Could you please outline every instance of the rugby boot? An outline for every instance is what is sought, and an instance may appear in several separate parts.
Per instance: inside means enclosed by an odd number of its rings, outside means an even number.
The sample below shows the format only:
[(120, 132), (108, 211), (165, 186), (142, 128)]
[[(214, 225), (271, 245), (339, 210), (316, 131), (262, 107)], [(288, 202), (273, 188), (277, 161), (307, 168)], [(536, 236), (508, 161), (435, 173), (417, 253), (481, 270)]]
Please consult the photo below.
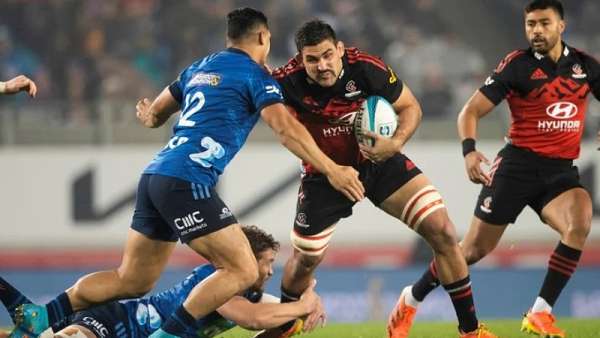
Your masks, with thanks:
[(48, 314), (45, 305), (38, 305), (30, 303), (24, 304), (17, 307), (15, 311), (15, 326), (25, 332), (28, 332), (36, 337), (50, 327), (48, 320)]
[(533, 312), (529, 311), (523, 318), (521, 327), (521, 331), (528, 333), (537, 335), (544, 338), (562, 338), (566, 337), (566, 333), (562, 330), (554, 326), (555, 318), (550, 312), (543, 311), (541, 312)]
[(406, 304), (405, 299), (408, 292), (411, 292), (411, 287), (409, 286), (403, 289), (396, 305), (389, 316), (387, 328), (388, 338), (407, 338), (417, 310), (415, 307)]
[(460, 334), (459, 338), (498, 338), (498, 336), (497, 336), (488, 330), (486, 326), (482, 323), (479, 323), (479, 325), (477, 329), (471, 332), (465, 333), (459, 330)]

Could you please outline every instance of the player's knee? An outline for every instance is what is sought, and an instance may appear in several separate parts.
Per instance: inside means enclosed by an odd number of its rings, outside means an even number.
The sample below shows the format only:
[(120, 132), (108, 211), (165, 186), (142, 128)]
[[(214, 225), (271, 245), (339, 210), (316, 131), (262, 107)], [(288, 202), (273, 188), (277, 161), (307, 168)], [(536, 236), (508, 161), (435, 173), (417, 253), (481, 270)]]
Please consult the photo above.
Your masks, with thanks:
[(241, 289), (246, 289), (253, 285), (258, 279), (259, 277), (258, 268), (259, 267), (256, 264), (246, 267), (239, 272), (239, 279), (242, 285)]
[(490, 251), (485, 248), (475, 247), (471, 246), (467, 247), (461, 245), (461, 249), (462, 251), (467, 264), (471, 265), (476, 263), (486, 256), (489, 252)]
[(457, 242), (456, 235), (453, 223), (446, 217), (438, 218), (438, 220), (427, 225), (427, 231), (422, 233), (423, 235), (429, 243), (433, 250), (439, 253), (443, 253), (455, 249)]
[(592, 207), (583, 207), (583, 208), (579, 206), (576, 210), (572, 210), (569, 225), (567, 229), (567, 236), (578, 241), (584, 242), (587, 238), (591, 230), (592, 212)]
[(129, 298), (136, 298), (144, 296), (152, 290), (156, 284), (157, 280), (148, 276), (142, 276), (142, 274), (138, 277), (125, 273), (121, 270), (117, 270), (116, 273), (119, 277), (120, 284), (124, 294), (120, 295), (119, 299), (124, 297)]
[(568, 237), (575, 239), (579, 241), (584, 242), (587, 238), (591, 230), (591, 214), (590, 217), (590, 221), (588, 222), (583, 221), (571, 224), (568, 229), (567, 231), (568, 233)]

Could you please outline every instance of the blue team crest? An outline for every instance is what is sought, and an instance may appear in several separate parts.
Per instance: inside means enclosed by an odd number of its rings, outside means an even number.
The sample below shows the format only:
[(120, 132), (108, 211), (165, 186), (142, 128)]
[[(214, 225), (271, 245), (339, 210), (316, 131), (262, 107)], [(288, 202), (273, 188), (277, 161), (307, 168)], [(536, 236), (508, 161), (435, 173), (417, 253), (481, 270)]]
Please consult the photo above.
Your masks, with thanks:
[(204, 85), (208, 85), (213, 86), (213, 87), (218, 86), (221, 81), (221, 77), (219, 74), (213, 73), (209, 73), (199, 72), (201, 73), (196, 73), (188, 83), (188, 86)]
[(161, 327), (162, 322), (161, 318), (159, 314), (153, 305), (149, 304), (147, 305), (140, 303), (136, 311), (136, 319), (139, 325), (144, 326), (148, 324), (151, 329), (157, 329)]

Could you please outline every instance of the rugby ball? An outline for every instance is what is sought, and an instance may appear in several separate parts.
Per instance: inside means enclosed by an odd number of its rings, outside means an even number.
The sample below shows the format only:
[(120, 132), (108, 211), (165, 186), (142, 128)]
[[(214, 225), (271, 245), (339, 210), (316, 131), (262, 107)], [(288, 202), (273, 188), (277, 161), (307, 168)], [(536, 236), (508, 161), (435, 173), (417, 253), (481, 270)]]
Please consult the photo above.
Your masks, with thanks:
[(385, 99), (379, 96), (369, 96), (362, 104), (360, 109), (355, 116), (354, 125), (354, 131), (358, 143), (370, 146), (374, 146), (374, 140), (364, 136), (365, 131), (369, 131), (373, 133), (378, 134), (384, 137), (389, 138), (393, 136), (397, 127), (397, 115), (391, 104)]

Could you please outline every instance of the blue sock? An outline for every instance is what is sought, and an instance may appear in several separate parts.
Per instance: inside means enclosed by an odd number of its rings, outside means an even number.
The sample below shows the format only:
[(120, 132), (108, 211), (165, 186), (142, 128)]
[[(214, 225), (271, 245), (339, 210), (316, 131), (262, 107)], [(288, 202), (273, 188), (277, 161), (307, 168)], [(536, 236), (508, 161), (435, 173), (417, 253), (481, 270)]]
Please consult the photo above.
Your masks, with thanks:
[(14, 323), (14, 316), (16, 308), (20, 305), (26, 303), (32, 303), (31, 301), (9, 283), (0, 276), (0, 300), (6, 308)]
[(195, 332), (199, 329), (195, 318), (181, 305), (167, 320), (163, 323), (162, 328), (165, 332), (181, 337), (188, 337), (190, 334), (195, 335)]
[(66, 292), (63, 292), (53, 300), (47, 304), (46, 303), (46, 308), (48, 316), (48, 321), (50, 325), (54, 324), (73, 314), (73, 310)]

